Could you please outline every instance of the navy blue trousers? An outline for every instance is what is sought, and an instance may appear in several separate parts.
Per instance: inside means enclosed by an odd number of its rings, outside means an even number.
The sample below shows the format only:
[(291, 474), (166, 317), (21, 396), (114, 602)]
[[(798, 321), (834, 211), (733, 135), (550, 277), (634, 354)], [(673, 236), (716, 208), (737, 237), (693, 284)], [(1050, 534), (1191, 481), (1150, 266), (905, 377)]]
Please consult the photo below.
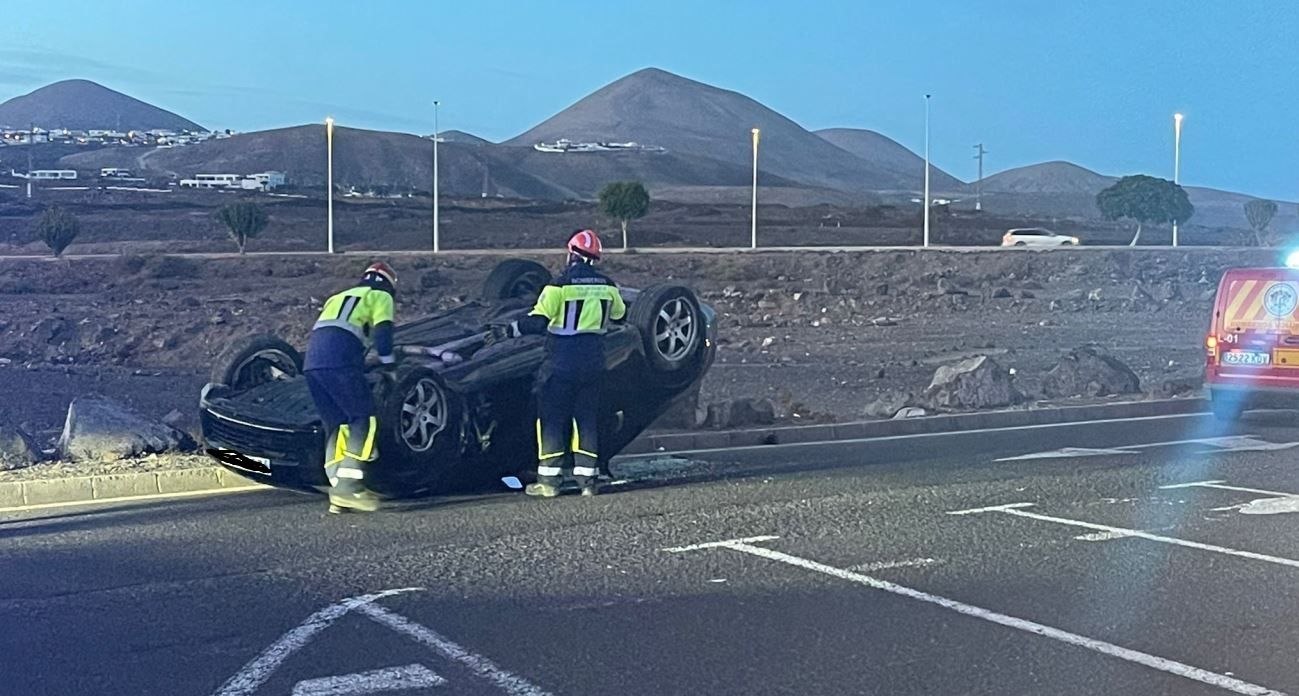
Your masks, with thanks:
[(378, 457), (377, 443), (378, 427), (371, 390), (362, 368), (358, 367), (310, 369), (304, 372), (308, 387), (327, 434), (327, 441), (324, 465), (332, 487), (341, 492), (350, 493), (364, 489), (365, 465)]
[(585, 485), (598, 474), (599, 432), (599, 409), (602, 374), (549, 372), (543, 375), (538, 386), (538, 481), (546, 483), (558, 483), (562, 475), (562, 463), (565, 455), (572, 453), (573, 458), (573, 475), (579, 486)]

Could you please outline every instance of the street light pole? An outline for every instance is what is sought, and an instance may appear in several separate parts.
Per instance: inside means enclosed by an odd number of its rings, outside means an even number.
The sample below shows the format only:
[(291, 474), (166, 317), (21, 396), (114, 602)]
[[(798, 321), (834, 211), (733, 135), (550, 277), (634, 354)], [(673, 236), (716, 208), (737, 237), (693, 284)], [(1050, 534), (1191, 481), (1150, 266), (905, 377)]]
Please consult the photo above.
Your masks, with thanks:
[(758, 158), (758, 151), (760, 136), (760, 129), (755, 127), (751, 129), (752, 138), (753, 158), (752, 200), (751, 213), (751, 248), (757, 249), (757, 206)]
[[(1174, 113), (1175, 135), (1174, 184), (1179, 186), (1180, 180), (1180, 144), (1183, 118), (1183, 114), (1179, 113)], [(1174, 219), (1172, 229), (1172, 247), (1178, 247), (1178, 223)]]
[(974, 158), (978, 161), (978, 177), (976, 181), (976, 202), (975, 211), (982, 211), (981, 201), (984, 158), (987, 152), (982, 143), (973, 146), (976, 150), (976, 154)]
[(440, 138), (438, 108), (441, 101), (433, 100), (435, 115), (435, 128), (433, 142), (433, 163), (432, 186), (433, 210), (433, 252), (437, 254), (440, 250), (439, 229), (439, 196), (440, 192), (439, 181), (438, 151)]
[(325, 121), (326, 126), (327, 146), (327, 213), (328, 217), (327, 226), (328, 253), (332, 254), (335, 252), (334, 243), (333, 189), (333, 131), (334, 121), (333, 117), (327, 117)]
[(925, 94), (925, 133), (924, 148), (925, 160), (923, 205), (923, 246), (927, 248), (930, 244), (930, 139), (930, 94)]

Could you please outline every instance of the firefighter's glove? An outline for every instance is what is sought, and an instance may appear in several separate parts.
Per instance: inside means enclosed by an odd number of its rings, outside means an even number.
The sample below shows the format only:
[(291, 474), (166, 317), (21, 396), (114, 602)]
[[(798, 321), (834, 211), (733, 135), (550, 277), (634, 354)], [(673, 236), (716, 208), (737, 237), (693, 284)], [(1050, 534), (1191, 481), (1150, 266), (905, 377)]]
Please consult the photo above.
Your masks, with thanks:
[(485, 337), (487, 345), (491, 345), (500, 341), (516, 338), (522, 335), (521, 331), (519, 330), (517, 321), (513, 321), (508, 324), (500, 325), (493, 325), (487, 336)]

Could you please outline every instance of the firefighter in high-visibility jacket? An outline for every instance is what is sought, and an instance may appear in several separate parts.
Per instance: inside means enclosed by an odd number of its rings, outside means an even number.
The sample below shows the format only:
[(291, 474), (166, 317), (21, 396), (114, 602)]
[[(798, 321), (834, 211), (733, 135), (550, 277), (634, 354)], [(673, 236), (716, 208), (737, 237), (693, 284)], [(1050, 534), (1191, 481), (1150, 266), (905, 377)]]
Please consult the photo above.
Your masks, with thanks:
[(328, 436), (325, 455), (325, 470), (330, 483), (330, 513), (339, 513), (350, 510), (371, 512), (379, 509), (380, 499), (365, 486), (368, 465), (378, 458), (377, 442), (378, 428), (371, 388), (365, 377), (366, 350), (372, 345), (382, 366), (395, 366), (393, 347), (394, 296), (397, 276), (386, 263), (375, 263), (366, 269), (359, 285), (328, 298), (312, 330), (304, 362), (304, 373), (308, 387)]
[(593, 267), (601, 258), (602, 245), (594, 230), (579, 230), (568, 242), (568, 264), (565, 272), (543, 289), (534, 308), (526, 318), (510, 324), (509, 336), (548, 333), (547, 357), (538, 376), (538, 458), (537, 481), (526, 488), (526, 494), (548, 498), (559, 495), (563, 460), (570, 452), (573, 458), (573, 476), (583, 495), (596, 495), (599, 455), (598, 417), (601, 381), (606, 366), (603, 339), (609, 322), (622, 320), (626, 314), (626, 306), (614, 282)]

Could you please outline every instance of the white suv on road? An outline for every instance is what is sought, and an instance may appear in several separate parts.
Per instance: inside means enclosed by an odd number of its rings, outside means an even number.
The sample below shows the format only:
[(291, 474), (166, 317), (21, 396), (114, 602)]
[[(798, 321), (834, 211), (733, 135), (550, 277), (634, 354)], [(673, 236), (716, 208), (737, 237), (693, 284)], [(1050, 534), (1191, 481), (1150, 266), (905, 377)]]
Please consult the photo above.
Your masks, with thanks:
[(1080, 244), (1080, 240), (1076, 237), (1060, 235), (1043, 228), (1016, 228), (1008, 230), (1002, 239), (1002, 246), (1039, 246), (1043, 247), (1076, 246)]

